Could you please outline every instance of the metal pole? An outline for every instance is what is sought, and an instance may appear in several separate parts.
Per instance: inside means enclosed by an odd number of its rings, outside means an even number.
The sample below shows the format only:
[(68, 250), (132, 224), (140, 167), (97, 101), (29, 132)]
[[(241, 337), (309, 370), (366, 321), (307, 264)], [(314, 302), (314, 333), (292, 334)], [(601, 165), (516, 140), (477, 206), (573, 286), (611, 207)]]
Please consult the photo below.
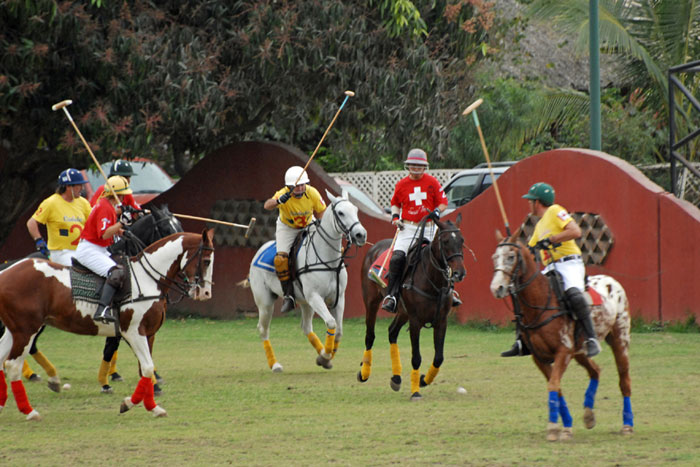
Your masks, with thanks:
[(601, 127), (600, 81), (599, 36), (599, 19), (598, 0), (589, 0), (590, 17), (589, 22), (590, 46), (590, 80), (589, 84), (590, 100), (590, 148), (596, 150), (601, 150), (602, 146)]

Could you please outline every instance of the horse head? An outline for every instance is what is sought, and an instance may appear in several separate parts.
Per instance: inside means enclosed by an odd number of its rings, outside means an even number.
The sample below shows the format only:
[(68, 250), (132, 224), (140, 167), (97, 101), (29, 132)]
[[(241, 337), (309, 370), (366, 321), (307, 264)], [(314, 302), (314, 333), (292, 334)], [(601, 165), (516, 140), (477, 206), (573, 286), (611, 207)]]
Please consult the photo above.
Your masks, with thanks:
[(502, 299), (508, 295), (517, 293), (530, 283), (531, 279), (527, 278), (528, 274), (536, 275), (537, 271), (534, 257), (527, 247), (517, 240), (518, 232), (508, 238), (504, 238), (498, 230), (495, 235), (499, 243), (492, 257), (494, 268), (494, 274), (490, 285), (490, 289), (495, 298)]
[(327, 191), (326, 193), (331, 203), (330, 208), (333, 218), (334, 227), (338, 234), (341, 234), (347, 238), (349, 242), (361, 246), (365, 245), (367, 238), (367, 232), (359, 220), (358, 213), (358, 208), (345, 197), (336, 197)]
[(184, 232), (180, 222), (169, 210), (167, 204), (160, 207), (152, 207), (151, 212), (155, 220), (155, 225), (158, 237), (159, 239), (178, 232)]
[(455, 223), (448, 221), (444, 222), (440, 221), (435, 222), (438, 228), (434, 239), (431, 245), (432, 256), (438, 260), (440, 268), (446, 269), (447, 279), (457, 282), (461, 281), (466, 275), (466, 269), (463, 262), (463, 253), (464, 239), (459, 228), (462, 218), (460, 213), (456, 219)]
[(214, 250), (213, 239), (214, 233), (214, 229), (204, 229), (202, 233), (201, 237), (194, 235), (188, 235), (183, 238), (183, 245), (184, 251), (180, 261), (179, 272), (179, 276), (186, 285), (187, 294), (191, 298), (197, 300), (206, 300), (212, 297)]

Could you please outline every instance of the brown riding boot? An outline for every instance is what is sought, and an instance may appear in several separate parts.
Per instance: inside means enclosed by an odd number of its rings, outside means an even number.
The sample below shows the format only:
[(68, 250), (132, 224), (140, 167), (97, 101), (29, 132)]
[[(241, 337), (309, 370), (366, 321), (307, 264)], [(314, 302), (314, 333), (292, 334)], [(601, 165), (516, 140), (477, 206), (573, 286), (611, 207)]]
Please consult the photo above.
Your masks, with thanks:
[(296, 307), (294, 296), (293, 285), (290, 275), (289, 268), (289, 257), (287, 253), (280, 253), (278, 252), (274, 259), (275, 270), (282, 287), (283, 295), (283, 303), (280, 312), (285, 313), (291, 311)]

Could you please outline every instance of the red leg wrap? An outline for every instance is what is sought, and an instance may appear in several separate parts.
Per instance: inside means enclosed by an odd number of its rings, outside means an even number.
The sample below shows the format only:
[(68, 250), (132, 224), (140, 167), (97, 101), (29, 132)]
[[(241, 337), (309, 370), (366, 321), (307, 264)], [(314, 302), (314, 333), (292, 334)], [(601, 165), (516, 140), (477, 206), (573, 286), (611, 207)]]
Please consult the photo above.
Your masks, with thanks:
[(152, 380), (149, 378), (145, 388), (146, 390), (144, 396), (144, 406), (149, 412), (155, 408), (156, 404), (154, 397), (154, 389)]
[(0, 406), (5, 406), (8, 397), (7, 388), (4, 371), (0, 371)]
[(142, 377), (139, 381), (135, 390), (131, 398), (132, 403), (136, 405), (143, 400), (147, 390), (147, 385), (151, 384), (152, 389), (152, 383), (150, 378)]
[(16, 381), (12, 381), (11, 384), (12, 391), (18, 408), (21, 412), (28, 415), (33, 410), (28, 400), (26, 393), (25, 388), (21, 380)]

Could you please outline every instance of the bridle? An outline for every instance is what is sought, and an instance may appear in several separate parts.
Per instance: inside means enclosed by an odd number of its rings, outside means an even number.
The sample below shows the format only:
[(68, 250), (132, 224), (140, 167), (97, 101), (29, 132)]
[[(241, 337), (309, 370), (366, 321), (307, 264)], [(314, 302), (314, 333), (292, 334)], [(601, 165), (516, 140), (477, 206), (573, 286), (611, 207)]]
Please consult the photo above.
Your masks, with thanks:
[(524, 282), (520, 283), (520, 278), (521, 274), (519, 273), (521, 269), (525, 272), (525, 266), (523, 257), (521, 251), (521, 245), (513, 242), (503, 242), (498, 245), (497, 249), (506, 246), (515, 248), (517, 253), (517, 261), (515, 267), (509, 271), (505, 269), (494, 267), (494, 273), (501, 272), (510, 278), (508, 291), (511, 296), (517, 296), (522, 291), (529, 286), (538, 274), (537, 270), (533, 271), (533, 274)]
[(353, 223), (348, 227), (345, 224), (340, 218), (337, 211), (337, 206), (343, 201), (352, 204), (348, 199), (341, 198), (331, 204), (331, 209), (333, 214), (334, 224), (337, 230), (341, 231), (343, 236), (348, 240), (349, 244), (353, 243), (351, 232), (357, 225), (361, 225), (359, 219)]

